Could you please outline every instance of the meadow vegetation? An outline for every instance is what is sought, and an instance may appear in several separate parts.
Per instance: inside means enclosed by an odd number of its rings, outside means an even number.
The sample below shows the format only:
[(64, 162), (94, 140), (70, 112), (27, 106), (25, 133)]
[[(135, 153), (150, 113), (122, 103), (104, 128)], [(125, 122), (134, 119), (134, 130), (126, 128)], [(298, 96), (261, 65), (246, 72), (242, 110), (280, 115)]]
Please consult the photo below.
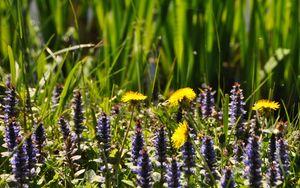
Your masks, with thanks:
[(160, 0), (139, 1), (131, 0), (89, 1), (55, 0), (1, 0), (0, 5), (0, 150), (0, 187), (7, 187), (176, 187), (184, 186), (191, 187), (300, 187), (300, 155), (299, 151), (300, 137), (299, 106), (300, 86), (300, 24), (300, 5), (299, 1), (285, 0), (202, 1)]

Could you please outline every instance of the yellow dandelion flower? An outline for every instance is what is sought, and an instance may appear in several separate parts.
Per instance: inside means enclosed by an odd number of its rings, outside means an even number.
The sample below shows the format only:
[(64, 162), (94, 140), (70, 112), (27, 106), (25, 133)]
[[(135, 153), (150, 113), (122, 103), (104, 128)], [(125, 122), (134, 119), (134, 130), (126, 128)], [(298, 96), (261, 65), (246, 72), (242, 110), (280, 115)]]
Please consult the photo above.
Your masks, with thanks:
[(187, 141), (188, 133), (188, 125), (187, 121), (183, 121), (181, 124), (180, 122), (178, 127), (173, 134), (171, 138), (173, 146), (178, 149)]
[(147, 97), (140, 93), (131, 91), (127, 91), (129, 92), (126, 92), (123, 96), (121, 100), (123, 102), (133, 102), (145, 100)]
[(268, 100), (262, 99), (264, 100), (260, 100), (256, 101), (256, 102), (252, 108), (252, 110), (262, 111), (275, 110), (279, 109), (280, 106), (278, 102)]
[(182, 88), (177, 90), (172, 94), (168, 100), (170, 106), (178, 106), (180, 102), (184, 99), (188, 100), (189, 102), (193, 100), (196, 96), (195, 92), (191, 88), (187, 87), (188, 88)]

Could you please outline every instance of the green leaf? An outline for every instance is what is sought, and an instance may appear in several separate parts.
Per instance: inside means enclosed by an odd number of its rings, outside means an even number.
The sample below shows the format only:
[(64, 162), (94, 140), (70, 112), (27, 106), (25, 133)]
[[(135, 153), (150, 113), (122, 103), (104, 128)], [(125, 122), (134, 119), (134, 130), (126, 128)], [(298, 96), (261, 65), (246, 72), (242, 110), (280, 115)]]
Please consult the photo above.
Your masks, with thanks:
[(15, 62), (12, 49), (10, 45), (8, 45), (7, 49), (9, 58), (10, 68), (11, 80), (13, 84), (16, 84), (16, 69)]
[(123, 183), (131, 187), (135, 187), (134, 183), (132, 181), (128, 180), (122, 180)]

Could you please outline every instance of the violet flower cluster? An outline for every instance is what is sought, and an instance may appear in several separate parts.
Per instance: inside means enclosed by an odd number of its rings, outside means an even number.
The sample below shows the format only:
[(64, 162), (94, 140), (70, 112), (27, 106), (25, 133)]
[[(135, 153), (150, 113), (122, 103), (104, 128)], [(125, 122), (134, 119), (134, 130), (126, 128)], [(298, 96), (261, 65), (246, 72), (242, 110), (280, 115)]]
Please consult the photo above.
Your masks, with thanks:
[(231, 169), (232, 168), (226, 167), (223, 171), (223, 175), (221, 179), (221, 186), (219, 187), (224, 188), (234, 188), (236, 187), (234, 178), (233, 173)]
[(132, 159), (133, 165), (137, 166), (138, 159), (142, 150), (144, 146), (144, 137), (142, 131), (142, 129), (141, 120), (137, 120), (136, 123), (136, 125), (133, 137), (132, 138), (132, 149), (131, 153), (132, 155)]
[(177, 162), (176, 157), (172, 157), (171, 163), (168, 165), (167, 174), (167, 179), (168, 187), (176, 188), (180, 188), (181, 186), (180, 180), (181, 174), (180, 167)]
[(260, 139), (256, 136), (252, 135), (253, 136), (249, 137), (247, 146), (246, 147), (244, 162), (245, 166), (245, 176), (248, 180), (249, 182), (249, 186), (255, 188), (260, 187), (262, 183), (261, 180), (262, 180), (262, 176), (261, 169), (262, 161), (260, 158), (260, 145), (258, 139)]
[(33, 143), (32, 135), (29, 135), (26, 139), (24, 144), (25, 146), (26, 151), (28, 158), (28, 162), (27, 166), (29, 175), (29, 177), (34, 177), (36, 173), (35, 171), (37, 160), (36, 155), (37, 157), (37, 151), (38, 153), (36, 146), (34, 142)]
[(161, 127), (157, 133), (156, 136), (155, 145), (156, 151), (156, 155), (159, 166), (159, 167), (163, 172), (165, 168), (165, 164), (167, 159), (167, 137), (166, 133), (164, 129), (164, 127)]
[(235, 135), (239, 138), (244, 135), (244, 129), (243, 125), (244, 121), (244, 114), (246, 114), (246, 111), (244, 110), (245, 104), (244, 100), (243, 91), (240, 87), (240, 85), (239, 83), (235, 83), (232, 88), (230, 97), (229, 110), (229, 125), (232, 127), (236, 126), (235, 127)]
[(33, 137), (35, 143), (38, 151), (37, 154), (38, 161), (39, 163), (43, 163), (44, 161), (44, 159), (42, 151), (43, 147), (45, 144), (46, 139), (46, 135), (44, 127), (42, 123), (38, 123), (40, 124), (36, 124), (35, 129), (35, 131)]
[(148, 188), (152, 187), (152, 165), (148, 155), (147, 151), (143, 149), (142, 151), (141, 149), (140, 155), (138, 159), (137, 166), (137, 174), (138, 186), (142, 188)]
[(289, 162), (288, 149), (288, 145), (286, 141), (282, 138), (279, 138), (277, 141), (276, 145), (277, 147), (277, 152), (279, 161), (280, 169), (280, 174), (282, 179), (283, 179), (288, 176), (289, 172)]
[(187, 178), (194, 174), (195, 169), (194, 169), (196, 165), (195, 159), (196, 153), (195, 154), (195, 149), (192, 143), (192, 142), (188, 139), (181, 148), (182, 156), (184, 165), (183, 167), (183, 171), (184, 171)]
[(64, 141), (65, 140), (69, 137), (71, 133), (70, 134), (70, 129), (66, 121), (63, 116), (61, 116), (58, 122), (58, 123), (60, 126), (61, 132), (63, 136)]
[(17, 140), (17, 144), (18, 146), (16, 151), (13, 155), (12, 159), (11, 160), (12, 169), (16, 183), (19, 185), (16, 187), (22, 187), (27, 188), (29, 183), (28, 176), (29, 171), (28, 166), (28, 156), (26, 152), (26, 148), (25, 144), (22, 144), (22, 138), (19, 137)]
[(201, 153), (203, 157), (205, 160), (206, 165), (207, 165), (205, 169), (206, 183), (211, 186), (214, 184), (216, 177), (217, 179), (217, 174), (215, 169), (216, 167), (216, 155), (214, 149), (214, 144), (212, 138), (208, 136), (204, 136), (202, 139)]
[(13, 118), (7, 121), (7, 125), (5, 127), (5, 141), (8, 149), (11, 153), (17, 145), (16, 139), (17, 140), (20, 136), (20, 128), (15, 118)]
[(82, 138), (82, 133), (84, 128), (83, 126), (83, 122), (84, 118), (83, 111), (82, 97), (80, 92), (78, 91), (76, 92), (75, 92), (73, 101), (74, 107), (73, 105), (74, 117), (73, 116), (74, 124), (74, 131), (77, 137), (76, 140), (79, 148), (79, 144)]
[(104, 152), (106, 158), (108, 157), (110, 148), (110, 142), (111, 138), (110, 131), (110, 121), (109, 117), (107, 117), (106, 113), (102, 112), (101, 117), (98, 118), (97, 129), (97, 138), (101, 148)]
[(201, 106), (201, 110), (202, 118), (205, 118), (213, 116), (216, 111), (215, 107), (215, 103), (214, 98), (215, 91), (213, 91), (211, 87), (208, 87), (204, 89), (204, 91), (199, 95), (201, 95), (200, 100), (201, 100), (200, 104)]

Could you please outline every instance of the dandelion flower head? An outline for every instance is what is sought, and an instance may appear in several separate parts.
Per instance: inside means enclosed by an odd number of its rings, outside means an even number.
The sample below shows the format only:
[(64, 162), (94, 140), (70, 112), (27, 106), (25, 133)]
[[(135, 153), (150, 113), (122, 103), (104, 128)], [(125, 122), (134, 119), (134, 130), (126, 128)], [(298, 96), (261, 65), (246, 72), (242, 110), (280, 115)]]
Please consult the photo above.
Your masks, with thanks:
[(123, 102), (133, 102), (145, 100), (147, 97), (140, 93), (131, 91), (127, 91), (129, 92), (126, 92), (123, 96), (121, 100)]
[(168, 101), (171, 107), (172, 106), (178, 106), (180, 102), (184, 99), (188, 100), (189, 102), (193, 100), (196, 96), (195, 92), (191, 88), (187, 87), (188, 88), (182, 88), (177, 90), (172, 94), (168, 100)]
[(256, 102), (252, 108), (252, 110), (262, 111), (275, 110), (279, 109), (280, 106), (278, 102), (268, 100), (262, 99), (264, 100), (260, 100), (256, 101)]
[(187, 121), (183, 121), (181, 124), (180, 122), (178, 127), (173, 134), (171, 138), (173, 146), (177, 149), (178, 149), (187, 141), (188, 133), (188, 125)]

